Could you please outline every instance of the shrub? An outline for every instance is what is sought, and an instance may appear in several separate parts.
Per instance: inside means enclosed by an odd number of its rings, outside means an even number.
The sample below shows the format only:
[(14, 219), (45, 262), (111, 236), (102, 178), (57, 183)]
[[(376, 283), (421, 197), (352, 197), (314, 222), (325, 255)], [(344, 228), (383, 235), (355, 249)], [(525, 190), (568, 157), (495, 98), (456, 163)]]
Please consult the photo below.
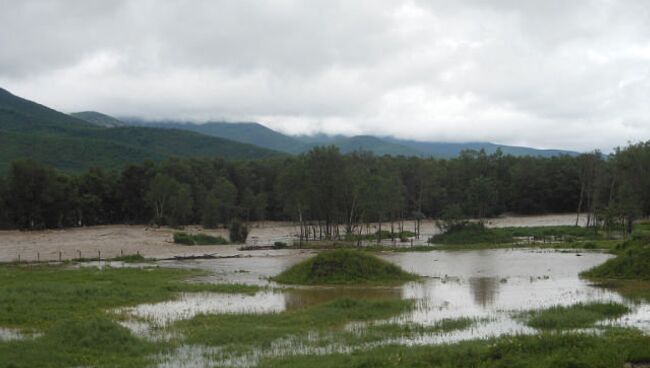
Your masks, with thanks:
[(194, 235), (183, 232), (175, 232), (174, 235), (174, 243), (188, 245), (223, 245), (228, 244), (228, 241), (224, 238), (220, 236), (212, 236), (204, 234), (198, 234)]
[(249, 232), (248, 227), (239, 220), (234, 220), (230, 225), (230, 241), (234, 243), (245, 243), (247, 239)]

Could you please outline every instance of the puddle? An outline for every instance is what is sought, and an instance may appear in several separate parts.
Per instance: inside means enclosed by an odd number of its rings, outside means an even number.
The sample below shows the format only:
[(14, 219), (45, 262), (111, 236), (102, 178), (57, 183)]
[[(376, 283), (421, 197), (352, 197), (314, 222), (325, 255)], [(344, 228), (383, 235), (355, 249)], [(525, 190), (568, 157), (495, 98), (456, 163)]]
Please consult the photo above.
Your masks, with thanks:
[(26, 335), (15, 329), (0, 327), (0, 341), (5, 341), (22, 340), (31, 337)]
[[(276, 292), (261, 292), (251, 295), (201, 292), (199, 293), (184, 293), (174, 300), (149, 304), (141, 304), (137, 306), (117, 310), (117, 313), (124, 313), (138, 320), (142, 320), (159, 327), (166, 326), (176, 321), (190, 319), (200, 314), (222, 314), (245, 313), (271, 313), (284, 311), (286, 305), (284, 295)], [(136, 329), (143, 326), (135, 326)]]

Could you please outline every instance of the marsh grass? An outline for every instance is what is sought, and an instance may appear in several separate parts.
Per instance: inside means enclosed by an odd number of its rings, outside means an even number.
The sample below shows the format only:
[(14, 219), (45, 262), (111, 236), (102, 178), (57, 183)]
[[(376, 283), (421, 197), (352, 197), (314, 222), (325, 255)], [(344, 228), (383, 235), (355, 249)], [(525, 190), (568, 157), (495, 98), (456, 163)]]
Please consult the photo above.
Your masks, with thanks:
[(287, 284), (315, 285), (338, 284), (395, 284), (414, 280), (418, 277), (404, 271), (396, 265), (380, 259), (371, 254), (365, 253), (360, 251), (344, 249), (339, 249), (321, 253), (286, 270), (272, 279), (277, 282)]
[(471, 222), (450, 230), (444, 233), (435, 235), (428, 240), (432, 243), (450, 245), (485, 244), (504, 244), (521, 242), (521, 238), (532, 239), (536, 243), (555, 242), (570, 243), (579, 240), (602, 240), (603, 236), (592, 228), (588, 228), (576, 226), (542, 226), (520, 227), (489, 228), (480, 223), (475, 223)]
[(315, 332), (328, 333), (341, 330), (345, 324), (354, 321), (366, 321), (387, 318), (410, 310), (414, 304), (412, 300), (390, 299), (362, 299), (340, 298), (327, 303), (302, 309), (269, 314), (258, 314), (200, 315), (190, 320), (177, 322), (176, 325), (186, 337), (186, 341), (193, 344), (224, 346), (232, 350), (247, 350), (253, 346), (268, 347), (275, 341), (283, 337), (304, 335)]
[(614, 251), (619, 254), (617, 257), (609, 260), (602, 264), (582, 273), (581, 276), (597, 279), (623, 279), (650, 280), (650, 245), (641, 243), (638, 241), (629, 241), (624, 243)]
[(333, 354), (321, 356), (307, 355), (265, 359), (257, 366), (266, 368), (303, 367), (371, 367), (375, 368), (458, 367), (476, 367), (495, 368), (500, 367), (555, 368), (622, 367), (629, 362), (641, 362), (650, 360), (650, 337), (642, 335), (639, 331), (624, 329), (610, 329), (600, 336), (588, 334), (551, 334), (543, 333), (538, 335), (506, 337), (487, 340), (479, 340), (450, 344), (422, 346), (408, 346), (390, 345), (350, 354)]
[(616, 303), (593, 303), (587, 304), (580, 303), (570, 306), (555, 306), (547, 309), (530, 311), (519, 316), (526, 321), (526, 324), (531, 327), (543, 330), (558, 330), (584, 328), (593, 326), (596, 322), (608, 319), (614, 319), (630, 312), (629, 307)]

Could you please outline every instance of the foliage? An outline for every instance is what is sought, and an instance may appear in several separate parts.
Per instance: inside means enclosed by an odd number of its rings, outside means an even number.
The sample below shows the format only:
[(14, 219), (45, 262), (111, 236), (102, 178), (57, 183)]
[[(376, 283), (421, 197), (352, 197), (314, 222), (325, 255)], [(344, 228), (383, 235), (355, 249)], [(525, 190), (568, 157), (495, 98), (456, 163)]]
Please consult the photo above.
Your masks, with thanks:
[(174, 243), (188, 245), (224, 245), (229, 243), (226, 239), (220, 236), (212, 236), (205, 234), (200, 233), (198, 234), (190, 234), (183, 232), (177, 232), (173, 234)]
[(366, 253), (352, 250), (341, 249), (323, 252), (310, 259), (295, 265), (273, 278), (274, 281), (287, 284), (302, 284), (306, 285), (319, 284), (360, 284), (399, 283), (414, 280), (415, 276), (404, 271), (397, 266)]
[(237, 219), (236, 219), (230, 224), (229, 233), (230, 241), (234, 243), (245, 243), (247, 239), (249, 231), (247, 226)]

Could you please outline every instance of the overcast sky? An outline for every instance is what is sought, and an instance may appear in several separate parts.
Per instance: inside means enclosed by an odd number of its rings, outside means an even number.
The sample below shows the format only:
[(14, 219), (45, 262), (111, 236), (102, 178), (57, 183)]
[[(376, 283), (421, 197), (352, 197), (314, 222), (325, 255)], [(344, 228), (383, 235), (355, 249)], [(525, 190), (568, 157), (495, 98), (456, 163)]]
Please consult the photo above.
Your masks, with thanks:
[(422, 140), (451, 141), (487, 140), (500, 143), (581, 150), (604, 149), (650, 138), (650, 1), (512, 0), (413, 1), (355, 0), (253, 1), (100, 0), (56, 1), (0, 0), (0, 88), (66, 112), (94, 110), (118, 116), (136, 116), (153, 119), (256, 121), (287, 133), (330, 133), (391, 135)]

